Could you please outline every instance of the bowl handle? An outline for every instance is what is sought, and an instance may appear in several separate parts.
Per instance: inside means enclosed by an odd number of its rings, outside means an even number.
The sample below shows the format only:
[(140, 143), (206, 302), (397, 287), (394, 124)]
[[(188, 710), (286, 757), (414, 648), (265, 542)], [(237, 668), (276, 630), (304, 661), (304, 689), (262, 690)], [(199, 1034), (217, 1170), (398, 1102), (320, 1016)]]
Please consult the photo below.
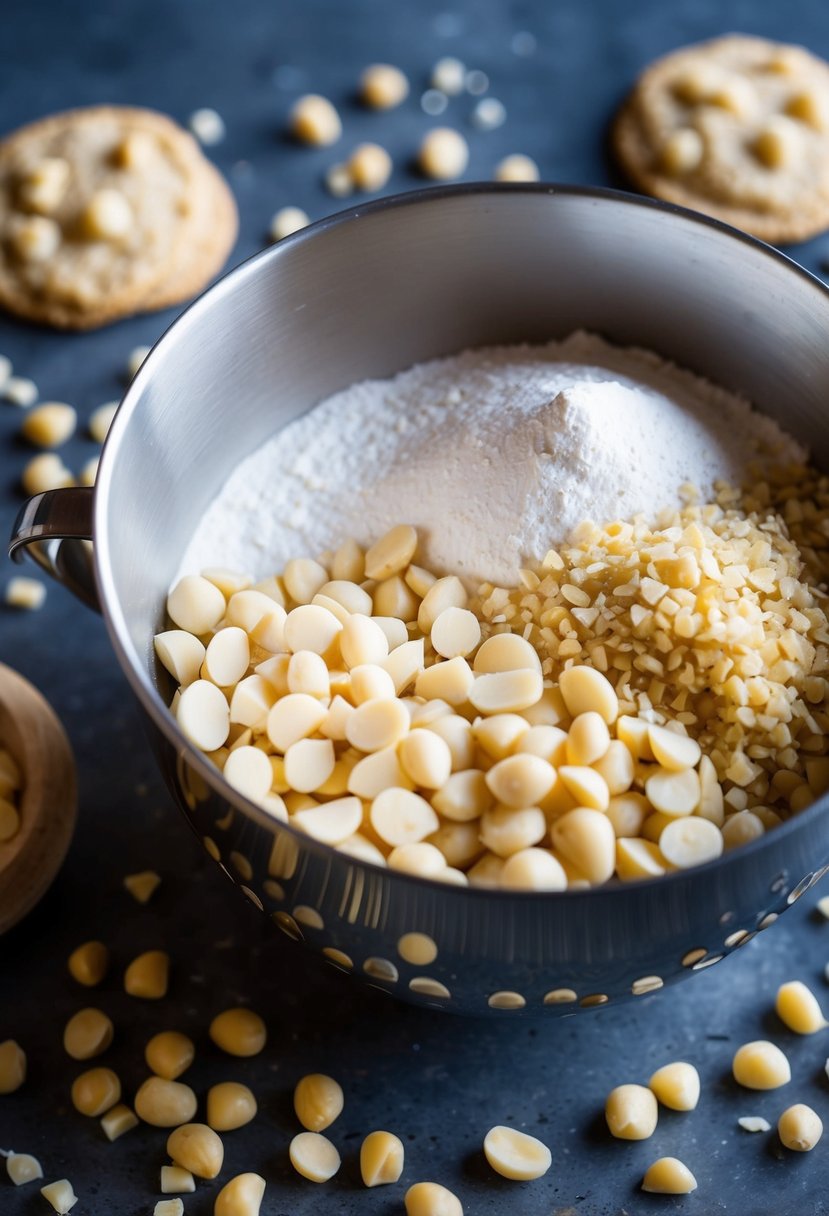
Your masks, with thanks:
[(74, 487), (47, 491), (31, 498), (21, 509), (13, 527), (8, 549), (9, 555), (19, 563), (26, 552), (52, 577), (71, 591), (88, 606), (100, 610), (92, 563), (92, 539), (93, 487)]

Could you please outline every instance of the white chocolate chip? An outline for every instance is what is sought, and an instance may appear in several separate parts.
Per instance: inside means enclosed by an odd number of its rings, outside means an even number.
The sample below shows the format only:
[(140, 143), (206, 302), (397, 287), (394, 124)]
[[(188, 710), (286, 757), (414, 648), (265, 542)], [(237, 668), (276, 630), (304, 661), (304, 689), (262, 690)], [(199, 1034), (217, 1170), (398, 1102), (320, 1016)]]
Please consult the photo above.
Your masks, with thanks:
[(19, 218), (12, 231), (11, 240), (15, 253), (22, 261), (39, 262), (46, 261), (55, 254), (61, 242), (61, 229), (53, 220), (43, 216), (32, 215)]
[(104, 187), (98, 190), (91, 197), (83, 213), (83, 221), (86, 233), (91, 239), (117, 240), (126, 236), (131, 230), (134, 220), (132, 209), (126, 197), (119, 190)]

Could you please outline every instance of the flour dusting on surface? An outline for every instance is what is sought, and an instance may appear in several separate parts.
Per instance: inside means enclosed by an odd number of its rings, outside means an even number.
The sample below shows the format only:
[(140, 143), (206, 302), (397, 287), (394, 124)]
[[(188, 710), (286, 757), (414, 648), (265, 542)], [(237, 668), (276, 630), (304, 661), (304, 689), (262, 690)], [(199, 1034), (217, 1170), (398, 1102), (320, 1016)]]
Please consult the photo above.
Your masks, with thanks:
[(581, 331), (562, 341), (544, 345), (483, 348), (416, 366), (388, 380), (365, 381), (332, 396), (282, 430), (235, 469), (204, 516), (184, 556), (181, 573), (219, 565), (245, 570), (258, 577), (273, 573), (292, 557), (315, 554), (339, 545), (349, 534), (368, 545), (396, 522), (409, 522), (419, 527), (423, 564), (472, 582), (485, 580), (513, 586), (526, 559), (539, 559), (586, 518), (602, 522), (679, 505), (678, 487), (689, 481), (707, 498), (719, 478), (739, 484), (757, 456), (772, 449), (781, 461), (803, 459), (803, 449), (745, 401), (645, 351), (618, 348)]

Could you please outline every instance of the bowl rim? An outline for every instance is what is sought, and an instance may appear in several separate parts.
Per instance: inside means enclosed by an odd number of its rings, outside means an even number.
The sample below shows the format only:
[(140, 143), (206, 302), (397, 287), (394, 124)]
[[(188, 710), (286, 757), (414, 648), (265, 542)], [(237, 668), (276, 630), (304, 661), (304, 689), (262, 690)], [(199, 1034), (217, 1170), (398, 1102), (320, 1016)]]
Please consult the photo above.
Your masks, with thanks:
[(142, 709), (176, 752), (218, 794), (260, 826), (287, 832), (305, 849), (328, 861), (333, 855), (393, 880), (463, 898), (521, 902), (596, 899), (626, 892), (674, 891), (681, 882), (750, 860), (775, 840), (779, 841), (815, 821), (829, 808), (829, 792), (761, 837), (700, 865), (668, 872), (660, 877), (623, 881), (613, 878), (607, 883), (586, 888), (568, 888), (562, 891), (506, 889), (455, 885), (383, 867), (320, 842), (272, 815), (235, 789), (205, 755), (187, 740), (132, 646), (109, 562), (103, 562), (110, 546), (106, 506), (112, 481), (112, 467), (132, 416), (159, 363), (176, 337), (199, 323), (201, 316), (287, 251), (324, 233), (392, 211), (460, 198), (483, 196), (565, 196), (600, 203), (609, 202), (670, 215), (680, 222), (711, 229), (776, 262), (828, 300), (829, 287), (807, 269), (770, 244), (710, 216), (673, 203), (614, 188), (550, 182), (504, 183), (478, 181), (415, 189), (346, 208), (321, 219), (246, 258), (226, 272), (194, 300), (163, 331), (127, 387), (102, 450), (93, 503), (94, 571), (100, 606), (111, 643), (123, 671)]

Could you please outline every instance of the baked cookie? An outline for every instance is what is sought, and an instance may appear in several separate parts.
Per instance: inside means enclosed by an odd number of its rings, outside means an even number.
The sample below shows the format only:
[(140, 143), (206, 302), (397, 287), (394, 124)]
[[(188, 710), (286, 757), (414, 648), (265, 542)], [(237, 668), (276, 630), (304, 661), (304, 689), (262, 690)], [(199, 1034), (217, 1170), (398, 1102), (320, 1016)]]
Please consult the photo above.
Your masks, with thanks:
[(237, 228), (236, 206), (223, 179), (204, 157), (194, 139), (171, 120), (150, 110), (104, 105), (55, 115), (24, 127), (0, 143), (0, 305), (27, 318), (65, 328), (88, 329), (141, 310), (163, 307), (193, 295), (221, 267), (235, 239)]
[(783, 243), (807, 239), (829, 227), (829, 65), (804, 49), (745, 35), (730, 35), (672, 52), (645, 69), (616, 118), (612, 139), (618, 161), (636, 186), (650, 194), (709, 214), (768, 241)]

